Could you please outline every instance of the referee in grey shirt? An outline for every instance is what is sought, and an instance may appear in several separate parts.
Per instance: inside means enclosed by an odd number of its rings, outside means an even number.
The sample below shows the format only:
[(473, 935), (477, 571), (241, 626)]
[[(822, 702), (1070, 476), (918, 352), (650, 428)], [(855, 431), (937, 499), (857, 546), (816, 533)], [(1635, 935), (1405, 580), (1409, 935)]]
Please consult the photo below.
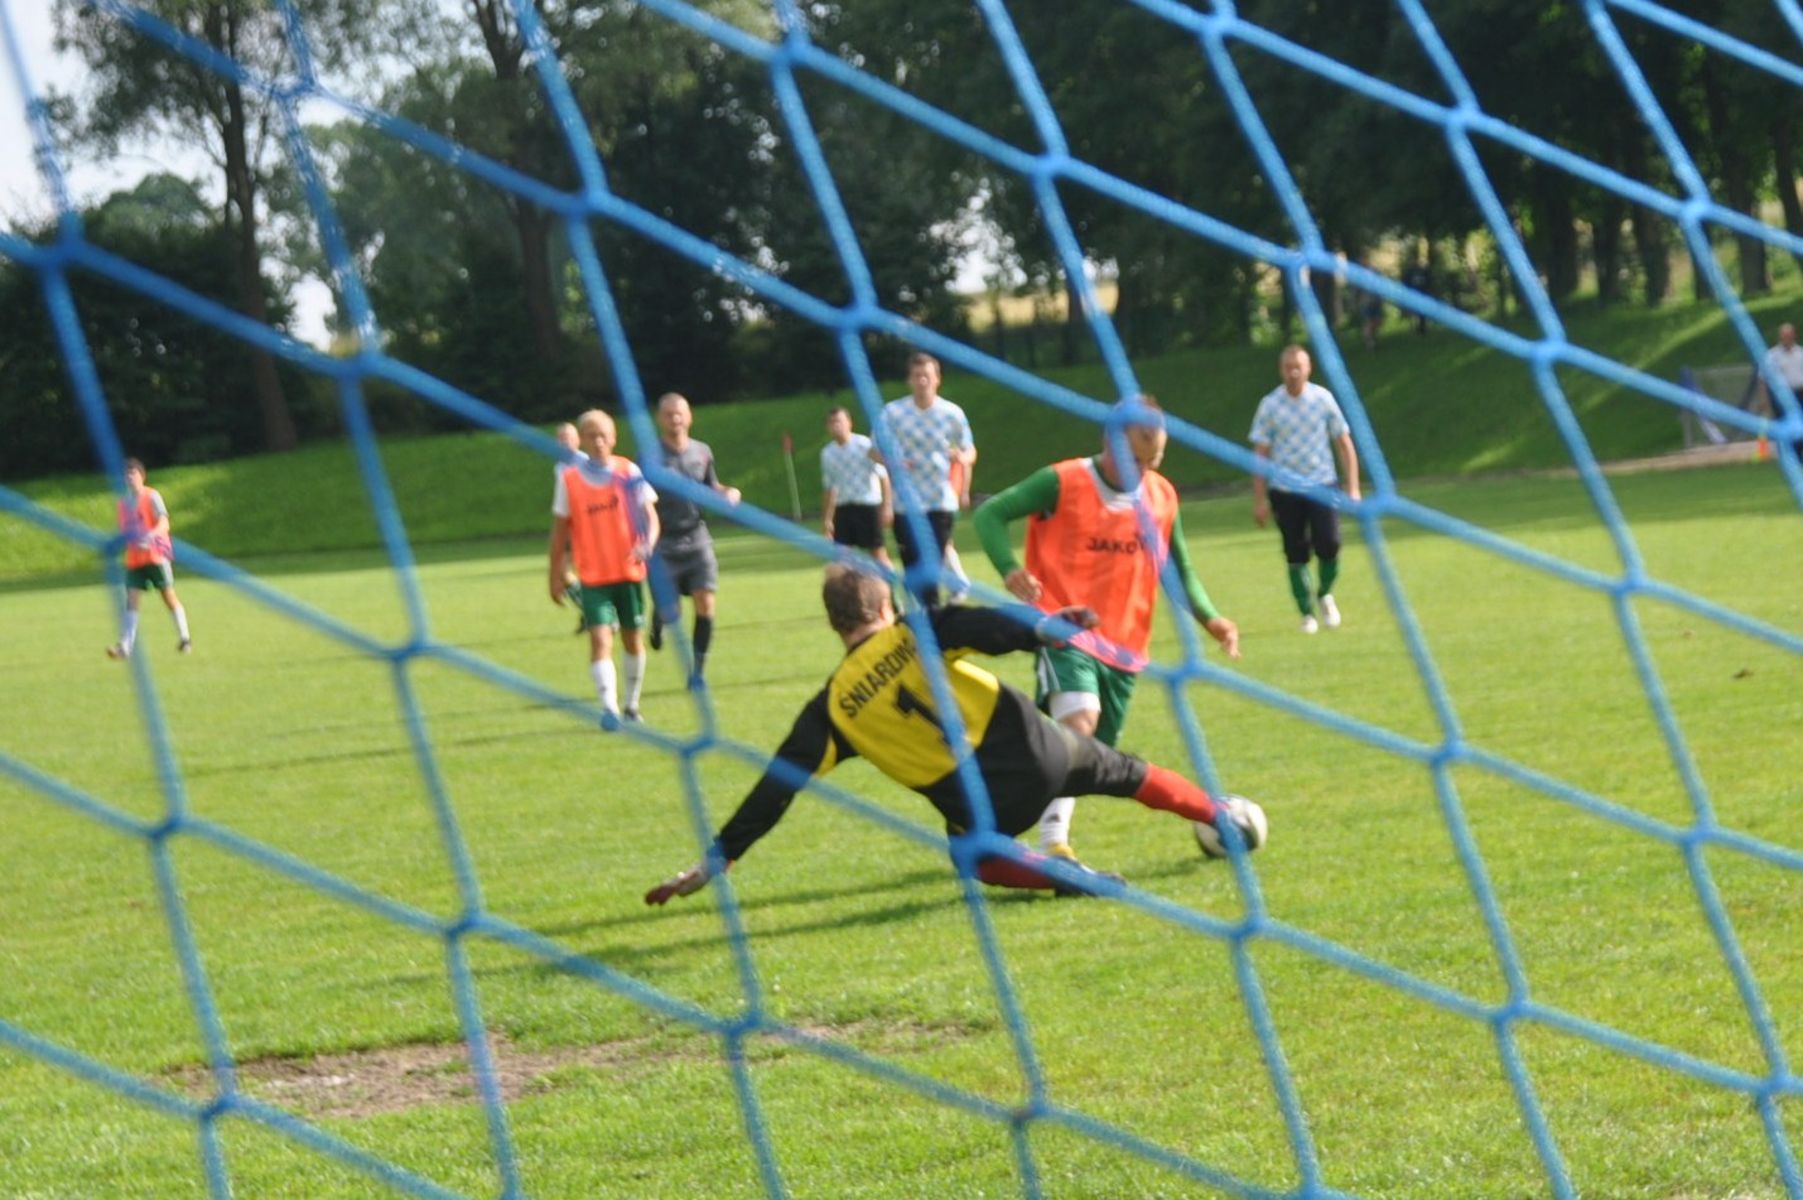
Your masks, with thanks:
[[(671, 576), (678, 594), (692, 597), (694, 612), (692, 643), (695, 682), (701, 681), (713, 634), (719, 568), (712, 539), (699, 506), (667, 489), (659, 494), (658, 513), (663, 532), (655, 553)], [(734, 505), (740, 502), (740, 490), (720, 483), (711, 447), (688, 436), (693, 420), (689, 401), (678, 393), (666, 393), (658, 401), (656, 418), (660, 433), (659, 449), (663, 467), (710, 488)], [(661, 649), (664, 612), (654, 604), (650, 636), (651, 649)], [(673, 617), (680, 620), (680, 609)]]

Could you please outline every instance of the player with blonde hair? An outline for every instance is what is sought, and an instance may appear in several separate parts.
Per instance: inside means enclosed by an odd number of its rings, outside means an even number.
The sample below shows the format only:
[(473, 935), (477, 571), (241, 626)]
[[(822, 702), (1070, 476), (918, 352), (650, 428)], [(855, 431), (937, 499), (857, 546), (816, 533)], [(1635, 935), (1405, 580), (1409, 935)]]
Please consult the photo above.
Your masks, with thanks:
[[(549, 544), (549, 595), (560, 607), (566, 600), (566, 567), (571, 558), (581, 586), (580, 606), (589, 627), (591, 676), (604, 714), (640, 721), (639, 705), (646, 663), (641, 631), (646, 617), (645, 588), (646, 566), (659, 535), (657, 496), (634, 463), (611, 453), (617, 436), (613, 418), (598, 409), (581, 414), (576, 423), (586, 461), (564, 467), (557, 473), (552, 508), (554, 517)], [(624, 702), (619, 698), (612, 650), (614, 628), (620, 628), (624, 670)]]

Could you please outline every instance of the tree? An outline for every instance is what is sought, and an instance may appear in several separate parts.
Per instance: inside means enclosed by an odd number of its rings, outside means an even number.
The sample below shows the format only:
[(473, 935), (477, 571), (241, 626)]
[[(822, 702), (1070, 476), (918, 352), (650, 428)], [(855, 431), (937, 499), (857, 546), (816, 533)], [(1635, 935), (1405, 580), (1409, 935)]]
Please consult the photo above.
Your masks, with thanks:
[[(157, 463), (196, 461), (255, 451), (262, 441), (258, 413), (235, 401), (252, 386), (251, 365), (240, 342), (223, 332), (103, 278), (78, 271), (69, 277), (75, 308), (114, 423), (127, 452)], [(0, 478), (16, 479), (96, 467), (92, 440), (72, 393), (61, 350), (35, 273), (16, 263), (0, 262), (0, 413)], [(234, 236), (188, 182), (169, 175), (154, 175), (81, 215), (87, 240), (202, 295), (228, 304), (238, 288), (230, 252)], [(298, 409), (303, 429), (323, 429), (327, 414), (304, 404)], [(305, 377), (283, 365), (276, 370), (290, 392), (306, 395)], [(278, 322), (288, 315), (277, 298), (266, 292), (263, 307)], [(53, 240), (54, 225), (33, 232), (38, 240)]]
[[(78, 52), (92, 74), (72, 132), (79, 144), (111, 154), (122, 140), (157, 137), (178, 139), (203, 148), (217, 165), (224, 188), (223, 213), (229, 240), (221, 247), (233, 269), (235, 302), (242, 314), (263, 324), (272, 321), (263, 263), (261, 198), (272, 168), (271, 142), (279, 137), (279, 111), (273, 103), (235, 81), (169, 49), (110, 14), (72, 0), (57, 0), (57, 48)], [(141, 7), (178, 30), (239, 62), (250, 72), (271, 79), (291, 73), (291, 55), (279, 10), (260, 0), (148, 0)], [(369, 21), (357, 0), (319, 0), (308, 6), (312, 50), (321, 67), (333, 68), (347, 51), (365, 47), (378, 30), (395, 30), (395, 20)], [(266, 449), (291, 449), (298, 441), (294, 419), (275, 363), (265, 350), (250, 348), (252, 383)]]

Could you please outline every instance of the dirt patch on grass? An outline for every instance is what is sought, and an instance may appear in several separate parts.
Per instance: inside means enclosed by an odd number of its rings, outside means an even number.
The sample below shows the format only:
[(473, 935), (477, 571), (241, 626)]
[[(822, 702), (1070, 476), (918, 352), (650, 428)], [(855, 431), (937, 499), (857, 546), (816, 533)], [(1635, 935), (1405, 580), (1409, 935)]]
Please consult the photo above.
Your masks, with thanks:
[[(243, 1093), (308, 1118), (356, 1118), (412, 1110), (423, 1106), (477, 1102), (478, 1092), (466, 1044), (417, 1043), (301, 1058), (277, 1057), (243, 1060), (237, 1064), (238, 1086)], [(576, 1085), (584, 1071), (600, 1071), (616, 1077), (637, 1077), (674, 1061), (719, 1062), (724, 1058), (719, 1040), (702, 1034), (656, 1035), (583, 1046), (530, 1049), (516, 1044), (504, 1034), (490, 1034), (489, 1049), (497, 1084), (505, 1102)], [(800, 1025), (800, 1034), (851, 1045), (878, 1057), (918, 1053), (976, 1034), (978, 1025), (866, 1020), (842, 1026)], [(202, 1101), (213, 1094), (212, 1074), (204, 1066), (189, 1064), (165, 1072), (166, 1079), (189, 1096)], [(798, 1052), (784, 1039), (764, 1034), (747, 1045), (747, 1058), (767, 1060)]]

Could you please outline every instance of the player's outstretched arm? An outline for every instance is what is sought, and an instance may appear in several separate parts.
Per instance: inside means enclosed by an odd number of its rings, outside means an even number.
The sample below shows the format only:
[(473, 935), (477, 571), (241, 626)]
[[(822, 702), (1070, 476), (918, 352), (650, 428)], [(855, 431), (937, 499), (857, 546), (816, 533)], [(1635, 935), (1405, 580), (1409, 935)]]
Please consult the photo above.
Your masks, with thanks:
[(1194, 570), (1179, 514), (1173, 521), (1169, 547), (1172, 566), (1177, 572), (1192, 614), (1206, 632), (1218, 643), (1229, 659), (1239, 658), (1239, 634), (1236, 623), (1221, 614), (1211, 600)]
[(950, 605), (936, 611), (932, 618), (934, 633), (942, 651), (971, 650), (988, 655), (998, 655), (1016, 651), (1035, 650), (1046, 644), (1062, 644), (1061, 626), (1073, 626), (1079, 629), (1094, 628), (1100, 621), (1092, 609), (1074, 606), (1049, 614), (1024, 605), (1011, 605), (995, 608)]
[(661, 536), (661, 521), (655, 502), (648, 499), (642, 510), (644, 521), (644, 537), (641, 543), (634, 547), (634, 553), (644, 561), (649, 560)]
[[(1270, 509), (1268, 495), (1268, 481), (1262, 472), (1253, 472), (1252, 479), (1254, 501), (1253, 508), (1253, 517), (1256, 525), (1262, 529), (1270, 519)], [(1255, 444), (1254, 451), (1258, 457), (1269, 460), (1271, 456), (1271, 448), (1269, 442), (1262, 444)]]
[(549, 591), (553, 604), (564, 605), (567, 581), (565, 572), (569, 541), (569, 522), (567, 517), (554, 517), (548, 545), (549, 571)]
[(1027, 603), (1037, 603), (1042, 594), (1041, 583), (1017, 560), (1008, 526), (1035, 513), (1052, 511), (1058, 504), (1060, 489), (1056, 470), (1046, 467), (988, 499), (974, 511), (972, 521), (986, 555), (1013, 595)]
[(644, 897), (648, 905), (663, 905), (676, 896), (688, 896), (701, 889), (713, 875), (709, 863), (719, 862), (721, 872), (743, 857), (753, 844), (772, 829), (787, 812), (797, 792), (807, 779), (827, 773), (841, 761), (856, 753), (831, 727), (824, 688), (800, 713), (789, 734), (764, 773), (720, 831), (709, 857), (649, 890)]
[(1349, 432), (1335, 438), (1335, 447), (1341, 462), (1343, 487), (1351, 500), (1361, 500), (1361, 488), (1359, 478), (1359, 466), (1356, 448)]

